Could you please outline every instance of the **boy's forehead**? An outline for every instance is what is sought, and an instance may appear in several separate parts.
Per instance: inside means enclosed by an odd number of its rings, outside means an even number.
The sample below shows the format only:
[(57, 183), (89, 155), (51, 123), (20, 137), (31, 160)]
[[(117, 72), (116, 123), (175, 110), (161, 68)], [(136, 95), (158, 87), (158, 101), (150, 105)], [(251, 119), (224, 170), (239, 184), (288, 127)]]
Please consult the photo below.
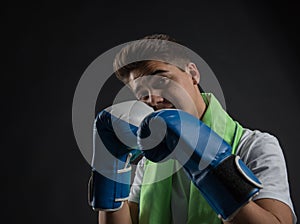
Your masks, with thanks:
[[(176, 68), (179, 68), (179, 66), (173, 63), (169, 63), (161, 61), (150, 61), (143, 64), (139, 67), (132, 70), (129, 74), (129, 81), (132, 80), (136, 79), (136, 78), (144, 76), (151, 75), (157, 71), (159, 70), (167, 72), (167, 71), (172, 70)], [(183, 67), (182, 69), (184, 69)]]
[(137, 71), (135, 72), (139, 72), (146, 73), (143, 75), (148, 75), (146, 74), (157, 69), (160, 67), (164, 67), (168, 65), (169, 65), (171, 64), (163, 61), (147, 61), (147, 62), (143, 64), (143, 65), (136, 69)]

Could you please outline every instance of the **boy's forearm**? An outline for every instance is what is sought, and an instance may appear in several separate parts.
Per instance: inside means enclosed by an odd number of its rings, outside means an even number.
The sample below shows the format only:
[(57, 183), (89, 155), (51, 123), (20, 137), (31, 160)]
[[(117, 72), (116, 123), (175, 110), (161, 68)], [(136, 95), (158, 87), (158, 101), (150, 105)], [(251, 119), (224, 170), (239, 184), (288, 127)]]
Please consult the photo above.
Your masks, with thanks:
[(121, 209), (117, 210), (118, 211), (109, 212), (103, 211), (99, 211), (99, 217), (98, 215), (99, 224), (121, 224), (119, 223), (126, 224), (132, 224), (132, 220), (131, 219), (129, 206), (127, 201), (125, 201)]
[(274, 224), (292, 224), (292, 215), (291, 211), (289, 207), (283, 203), (279, 201), (271, 199), (259, 199), (256, 203), (252, 201), (250, 202), (242, 208), (240, 210), (234, 217), (230, 222), (225, 222), (225, 224), (238, 224), (242, 223), (257, 224), (269, 224), (267, 223)]

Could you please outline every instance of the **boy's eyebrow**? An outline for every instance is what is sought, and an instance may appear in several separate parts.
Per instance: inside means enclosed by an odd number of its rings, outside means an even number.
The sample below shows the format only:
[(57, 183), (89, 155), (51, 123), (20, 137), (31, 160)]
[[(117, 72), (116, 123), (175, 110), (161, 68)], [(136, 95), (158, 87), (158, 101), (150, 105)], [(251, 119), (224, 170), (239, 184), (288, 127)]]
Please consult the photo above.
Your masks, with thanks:
[(149, 75), (153, 76), (151, 75), (155, 75), (159, 73), (164, 73), (169, 71), (166, 70), (155, 70), (155, 71), (149, 74)]

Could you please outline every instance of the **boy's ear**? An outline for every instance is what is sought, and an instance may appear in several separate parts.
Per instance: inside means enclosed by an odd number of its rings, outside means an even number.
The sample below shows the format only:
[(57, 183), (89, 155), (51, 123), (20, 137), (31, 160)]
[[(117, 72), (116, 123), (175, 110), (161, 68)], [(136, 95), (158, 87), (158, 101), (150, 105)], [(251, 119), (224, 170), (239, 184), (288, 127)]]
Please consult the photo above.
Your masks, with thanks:
[(200, 73), (196, 65), (197, 64), (195, 64), (191, 62), (187, 64), (186, 68), (186, 72), (190, 74), (192, 76), (193, 82), (193, 83), (197, 85), (198, 83), (199, 85), (200, 79)]

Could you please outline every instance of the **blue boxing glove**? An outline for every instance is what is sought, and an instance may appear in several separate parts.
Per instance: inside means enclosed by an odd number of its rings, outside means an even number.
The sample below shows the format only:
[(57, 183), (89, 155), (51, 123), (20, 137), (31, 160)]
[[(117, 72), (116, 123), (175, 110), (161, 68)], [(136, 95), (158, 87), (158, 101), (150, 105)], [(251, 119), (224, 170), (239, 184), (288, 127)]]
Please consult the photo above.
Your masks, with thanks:
[[(262, 187), (261, 183), (247, 166), (243, 162), (238, 156), (231, 154), (232, 150), (231, 146), (226, 142), (216, 133), (197, 118), (181, 110), (168, 109), (155, 112), (146, 117), (141, 124), (138, 133), (138, 143), (141, 150), (143, 150), (146, 158), (154, 162), (164, 161), (168, 159), (176, 159), (182, 164), (189, 177), (210, 205), (219, 216), (225, 220), (229, 220), (244, 205), (257, 195)], [(159, 143), (157, 139), (163, 139)]]
[(130, 162), (136, 158), (141, 154), (141, 150), (137, 150), (137, 144), (136, 133), (139, 125), (145, 116), (153, 112), (153, 109), (145, 104), (134, 100), (117, 104), (110, 107), (100, 112), (97, 116), (94, 123), (94, 138), (92, 168), (92, 174), (89, 183), (89, 203), (94, 210), (109, 211), (115, 211), (121, 208), (123, 204), (128, 198), (130, 190), (131, 176), (131, 167)]

